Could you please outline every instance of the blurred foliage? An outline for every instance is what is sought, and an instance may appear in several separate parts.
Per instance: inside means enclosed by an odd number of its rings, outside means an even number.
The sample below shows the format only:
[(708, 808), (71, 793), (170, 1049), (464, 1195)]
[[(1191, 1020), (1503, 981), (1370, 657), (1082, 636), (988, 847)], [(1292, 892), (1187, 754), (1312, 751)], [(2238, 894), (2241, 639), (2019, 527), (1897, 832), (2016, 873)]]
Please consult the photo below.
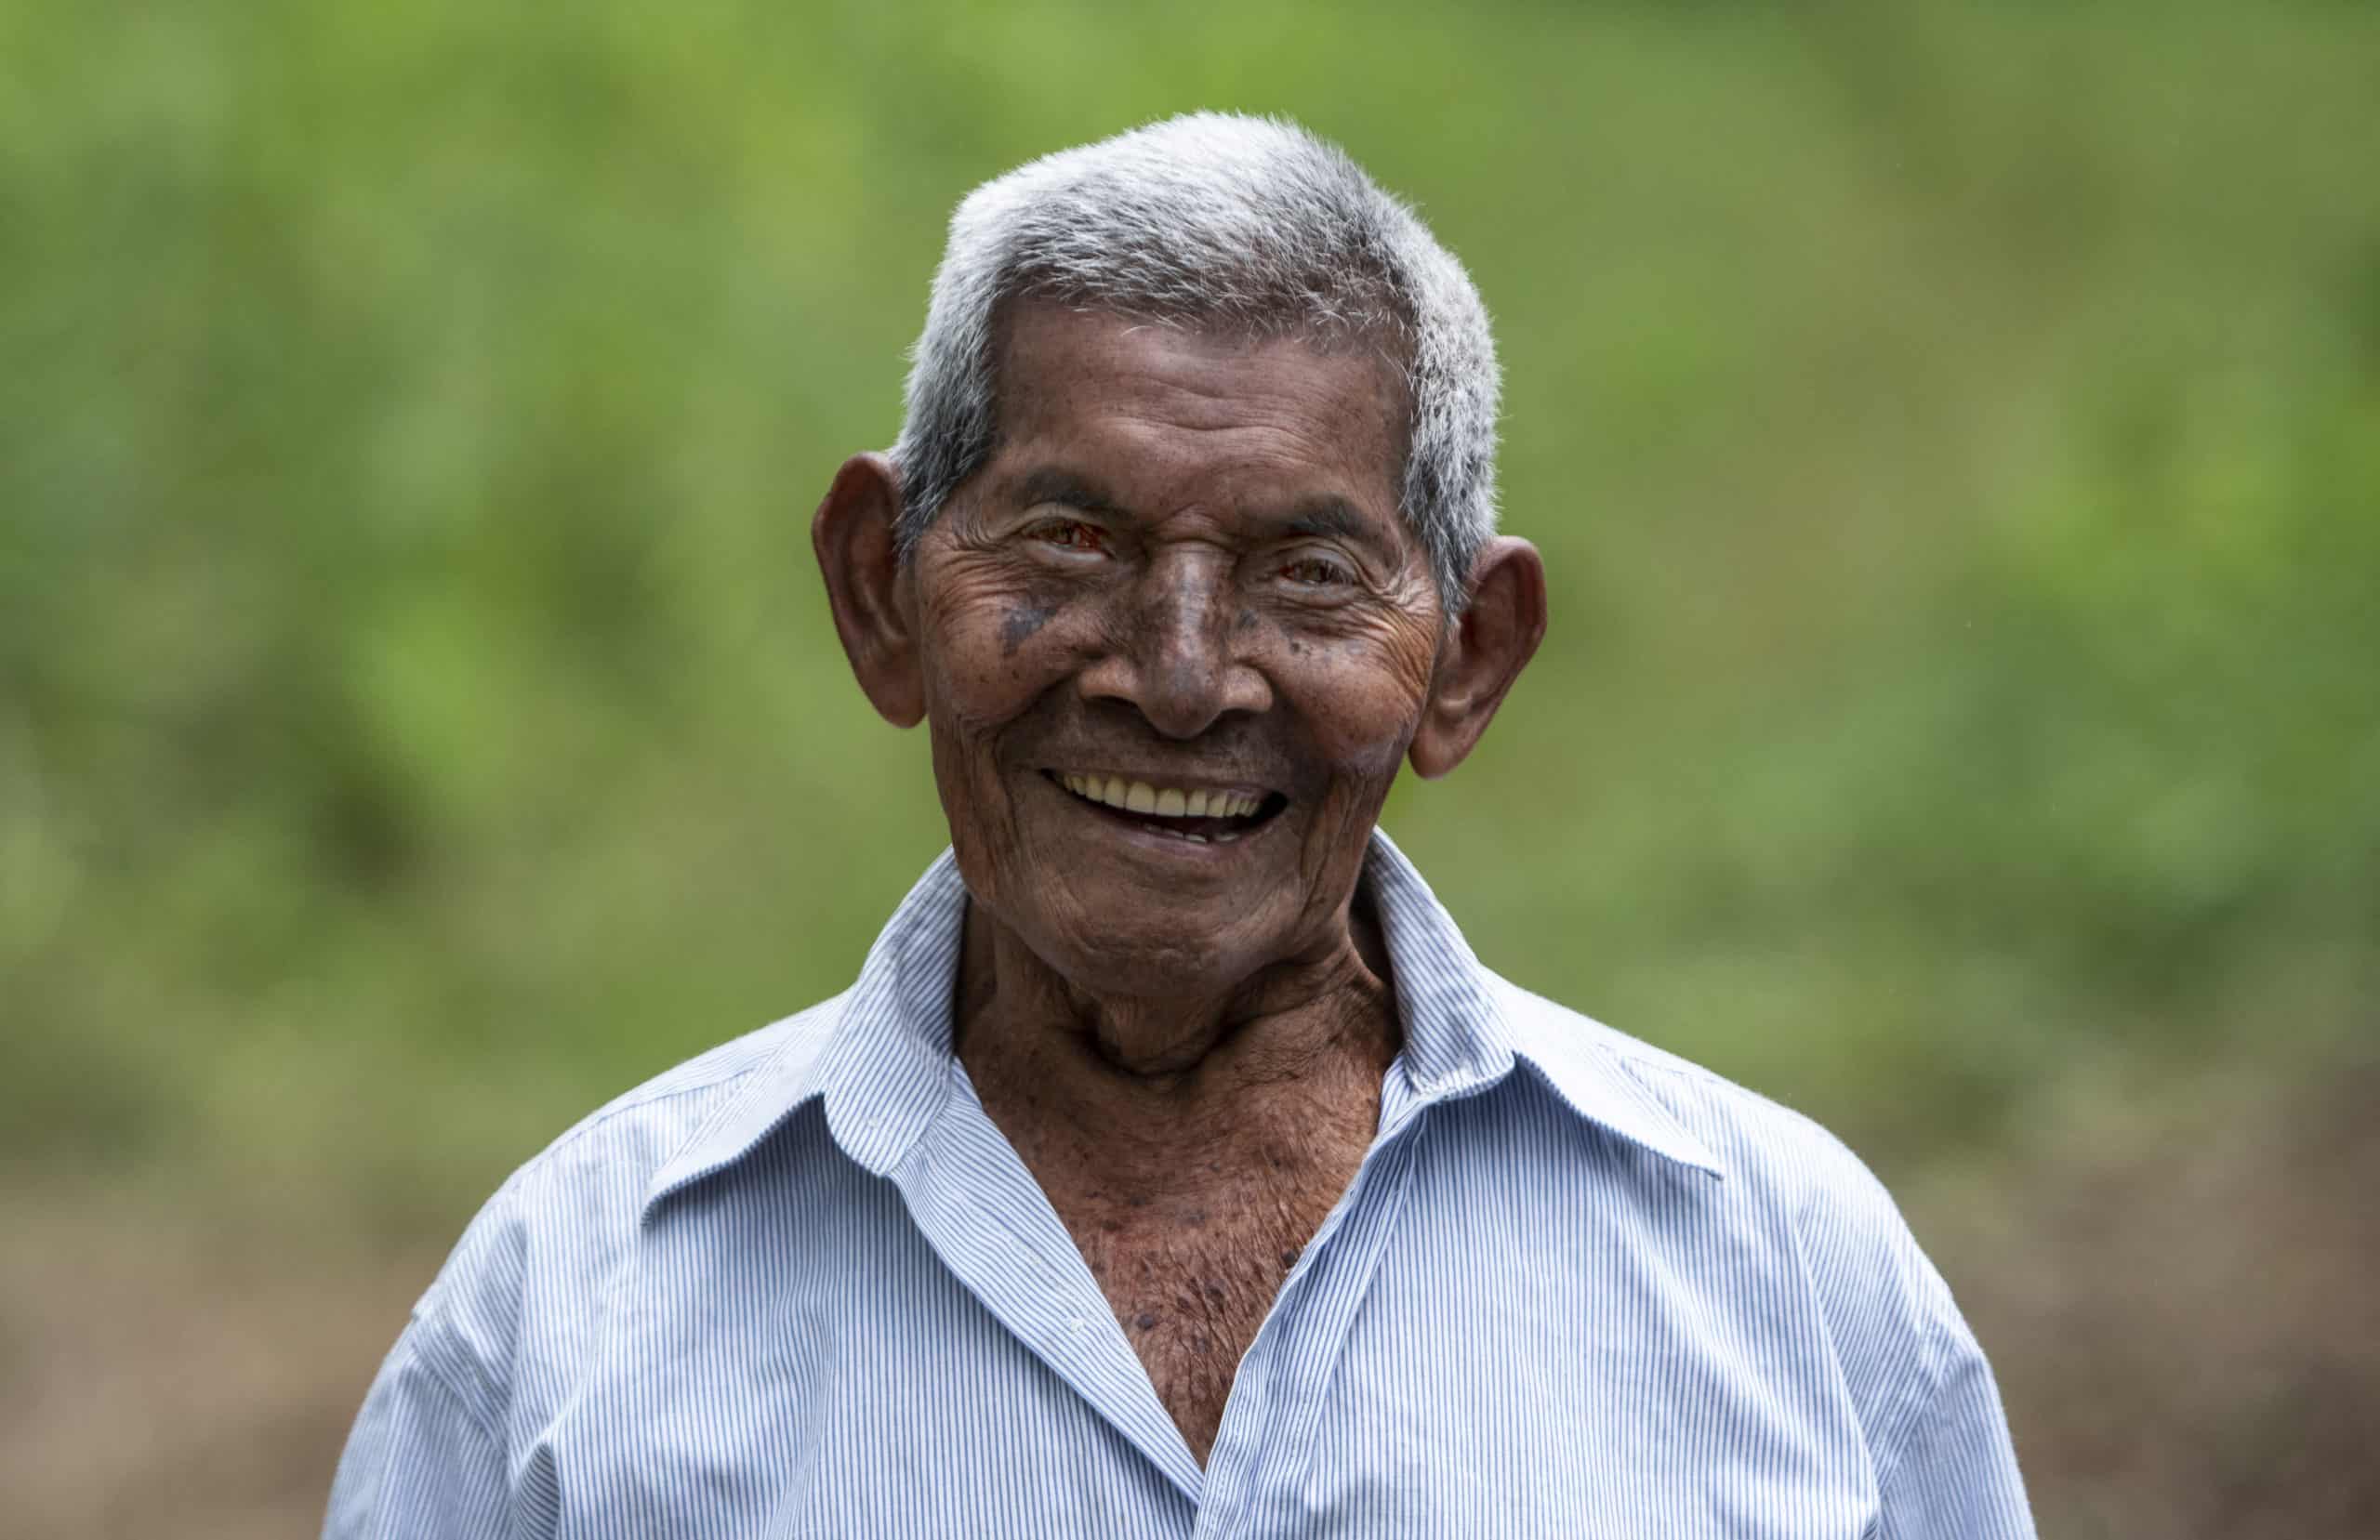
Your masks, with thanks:
[(1813, 1112), (1889, 1163), (2002, 1140), (2060, 1080), (2241, 1055), (2319, 1069), (2371, 1027), (2380, 947), (2380, 9), (2338, 4), (1623, 6), (840, 4), (90, 3), (0, 7), (0, 1152), (18, 1170), (92, 1173), (390, 1233), (445, 1235), (497, 1175), (596, 1101), (694, 1050), (836, 991), (942, 836), (922, 743), (882, 727), (847, 679), (810, 562), (807, 515), (842, 454), (886, 442), (946, 210), (973, 183), (1031, 155), (1197, 105), (1285, 112), (1342, 141), (1466, 258), (1499, 319), (1508, 369), (1505, 517), (1548, 554), (1555, 629), (1479, 756), (1444, 785), (1400, 787), (1388, 819), (1496, 967)]

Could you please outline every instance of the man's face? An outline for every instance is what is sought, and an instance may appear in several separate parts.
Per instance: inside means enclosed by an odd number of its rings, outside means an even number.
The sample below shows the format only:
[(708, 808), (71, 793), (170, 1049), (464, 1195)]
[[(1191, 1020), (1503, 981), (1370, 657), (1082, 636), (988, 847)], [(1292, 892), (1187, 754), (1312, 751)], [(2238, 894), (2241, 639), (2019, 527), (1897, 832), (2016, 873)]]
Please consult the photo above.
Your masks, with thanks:
[(1387, 363), (1368, 347), (1222, 336), (1031, 304), (1012, 314), (1000, 365), (1000, 437), (992, 459), (952, 496), (919, 544), (909, 577), (936, 777), (962, 871), (972, 894), (1064, 976), (1102, 994), (1150, 995), (1227, 987), (1271, 962), (1329, 950), (1379, 810), (1420, 721), (1439, 650), (1442, 610), (1424, 558), (1397, 512), (1404, 397)]

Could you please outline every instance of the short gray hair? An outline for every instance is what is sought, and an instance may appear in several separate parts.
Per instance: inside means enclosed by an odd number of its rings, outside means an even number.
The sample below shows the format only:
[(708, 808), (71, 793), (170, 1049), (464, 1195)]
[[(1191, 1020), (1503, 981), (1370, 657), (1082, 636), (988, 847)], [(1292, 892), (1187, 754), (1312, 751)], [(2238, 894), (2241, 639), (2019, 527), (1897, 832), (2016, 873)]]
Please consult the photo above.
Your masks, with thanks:
[(904, 480), (899, 544), (907, 554), (956, 489), (989, 458), (997, 440), (996, 357), (999, 312), (1006, 302), (1031, 296), (1172, 324), (1219, 327), (1263, 336), (1370, 336), (1386, 341), (1408, 390), (1408, 433), (1401, 510), (1428, 558), (1448, 614), (1463, 605), (1470, 565), (1495, 528), (1494, 450), (1501, 380), (1487, 312), (1467, 273), (1405, 204), (1380, 189), (1343, 151), (1281, 120), (1200, 112), (1037, 159), (975, 189), (954, 212), (924, 330), (912, 350), (903, 428), (891, 454)]

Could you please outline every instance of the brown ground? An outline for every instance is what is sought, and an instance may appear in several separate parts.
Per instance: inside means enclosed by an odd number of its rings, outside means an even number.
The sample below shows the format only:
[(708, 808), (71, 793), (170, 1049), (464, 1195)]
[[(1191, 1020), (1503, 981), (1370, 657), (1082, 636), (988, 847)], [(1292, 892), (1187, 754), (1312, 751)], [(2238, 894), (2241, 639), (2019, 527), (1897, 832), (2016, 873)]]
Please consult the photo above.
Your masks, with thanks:
[(1993, 1357), (2044, 1536), (2354, 1540), (2380, 1535), (2380, 1063), (2312, 1086), (2203, 1088), (2191, 1106), (2112, 1133), (2072, 1116), (2029, 1157), (1989, 1172), (1911, 1191), (1911, 1214)]
[[(2371, 1540), (2380, 1529), (2380, 1068), (2311, 1087), (2204, 1086), (2178, 1111), (2111, 1119), (2106, 1092), (2044, 1123), (2030, 1150), (2016, 1158), (1901, 1185), (1912, 1219), (1955, 1287), (1999, 1370), (2044, 1534), (2065, 1540), (2151, 1536), (2165, 1540)], [(347, 1424), (376, 1363), (438, 1258), (228, 1235), (185, 1214), (70, 1196), (50, 1189), (0, 1195), (9, 1243), (0, 1266), (0, 1532), (72, 1539), (168, 1535), (201, 1540), (311, 1535)]]
[(315, 1533), (337, 1453), (375, 1366), (438, 1263), (434, 1255), (381, 1264), (351, 1253), (310, 1257), (295, 1237), (271, 1246), (210, 1233), (184, 1214), (17, 1192), (0, 1203), (8, 1240), (0, 1276), (0, 1533), (73, 1539), (125, 1536), (253, 1540)]

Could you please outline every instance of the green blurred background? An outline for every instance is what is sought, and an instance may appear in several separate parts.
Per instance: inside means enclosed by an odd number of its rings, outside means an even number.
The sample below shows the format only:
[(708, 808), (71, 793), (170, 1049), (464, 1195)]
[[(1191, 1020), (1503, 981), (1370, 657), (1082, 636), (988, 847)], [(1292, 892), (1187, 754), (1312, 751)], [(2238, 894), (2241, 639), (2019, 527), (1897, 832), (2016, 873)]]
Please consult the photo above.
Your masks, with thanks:
[(34, 0), (0, 9), (0, 1488), (27, 1534), (309, 1533), (355, 1400), (447, 1244), (501, 1175), (595, 1103), (694, 1051), (836, 991), (942, 836), (922, 742), (872, 717), (835, 648), (807, 545), (808, 514), (840, 456), (887, 443), (946, 211), (971, 185), (1029, 156), (1193, 106), (1283, 112), (1343, 143), (1466, 259), (1498, 319), (1507, 371), (1505, 521), (1546, 551), (1556, 618), (1545, 650), (1477, 757), (1448, 783), (1400, 788), (1387, 817), (1494, 967), (1823, 1118), (1890, 1179), (1994, 1354), (2047, 1535), (2380, 1534), (2380, 8), (2356, 4), (1470, 4), (939, 5)]

